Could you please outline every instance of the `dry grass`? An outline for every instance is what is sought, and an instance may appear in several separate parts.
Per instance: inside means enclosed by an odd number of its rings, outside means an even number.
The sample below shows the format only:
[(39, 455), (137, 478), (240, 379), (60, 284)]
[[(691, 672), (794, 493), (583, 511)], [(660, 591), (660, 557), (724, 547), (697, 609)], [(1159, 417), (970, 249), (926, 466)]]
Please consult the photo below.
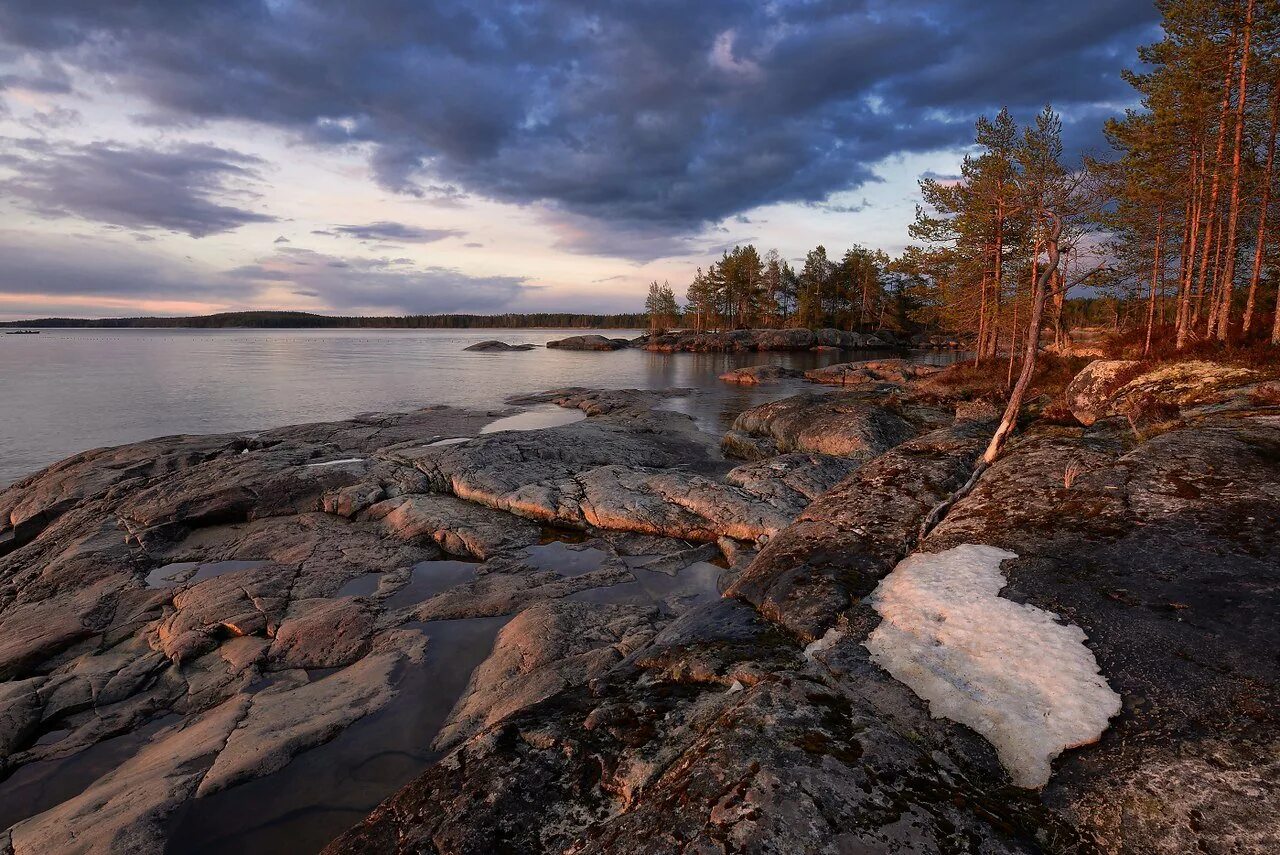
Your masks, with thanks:
[(1176, 349), (1176, 329), (1171, 325), (1158, 326), (1153, 332), (1151, 352), (1144, 357), (1142, 352), (1146, 336), (1145, 326), (1130, 329), (1114, 335), (1107, 340), (1106, 347), (1110, 358), (1139, 359), (1148, 362), (1165, 363), (1192, 360), (1203, 360), (1263, 370), (1272, 369), (1280, 376), (1280, 347), (1270, 344), (1271, 317), (1267, 315), (1260, 318), (1247, 338), (1242, 338), (1238, 334), (1225, 344), (1213, 339), (1195, 338), (1181, 350)]
[[(979, 364), (972, 360), (956, 363), (920, 383), (918, 388), (923, 394), (941, 400), (986, 400), (998, 405), (1007, 401), (1010, 390), (1007, 386), (1008, 364), (1004, 358)], [(1067, 357), (1041, 352), (1036, 361), (1036, 368), (1027, 397), (1047, 396), (1058, 399), (1072, 379), (1092, 360), (1084, 357)]]

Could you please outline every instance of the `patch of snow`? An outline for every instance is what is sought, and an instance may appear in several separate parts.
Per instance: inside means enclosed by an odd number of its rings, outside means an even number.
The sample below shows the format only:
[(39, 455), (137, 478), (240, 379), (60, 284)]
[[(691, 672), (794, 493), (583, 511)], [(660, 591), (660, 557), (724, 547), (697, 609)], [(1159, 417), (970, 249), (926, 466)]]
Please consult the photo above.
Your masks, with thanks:
[(1016, 785), (1032, 789), (1045, 785), (1051, 776), (1051, 761), (1065, 749), (1095, 742), (1121, 708), (1121, 699), (1106, 682), (1079, 626), (1060, 624), (1056, 614), (997, 596), (1006, 583), (1000, 563), (1017, 555), (991, 546), (966, 544), (936, 554), (917, 553), (903, 560), (880, 583), (868, 600), (884, 620), (865, 642), (873, 661), (929, 703), (932, 716), (949, 718), (973, 729), (990, 742)]
[(323, 467), (363, 462), (365, 458), (346, 458), (337, 460), (306, 464), (307, 466), (312, 468), (317, 467)]

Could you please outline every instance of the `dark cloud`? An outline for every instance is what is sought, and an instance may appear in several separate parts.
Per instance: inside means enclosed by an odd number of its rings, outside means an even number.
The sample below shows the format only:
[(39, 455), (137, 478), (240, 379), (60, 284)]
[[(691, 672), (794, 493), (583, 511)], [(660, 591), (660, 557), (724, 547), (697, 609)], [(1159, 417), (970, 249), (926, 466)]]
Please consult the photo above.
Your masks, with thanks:
[(325, 308), (335, 311), (402, 314), (407, 313), (494, 312), (509, 309), (514, 302), (539, 289), (522, 277), (504, 276), (470, 276), (452, 268), (415, 266), (411, 260), (403, 258), (381, 259), (338, 257), (304, 249), (287, 247), (254, 263), (231, 271), (229, 275), (247, 282), (290, 283), (292, 292), (309, 296), (322, 302)]
[(586, 219), (596, 234), (562, 240), (564, 246), (589, 252), (639, 252), (637, 258), (681, 249), (681, 237), (765, 203), (821, 201), (873, 179), (873, 165), (890, 154), (936, 149), (969, 141), (975, 116), (1007, 104), (1023, 119), (1050, 100), (1064, 112), (1068, 142), (1078, 148), (1097, 144), (1099, 116), (1132, 97), (1118, 73), (1158, 20), (1152, 3), (1086, 0), (1055, 6), (1018, 0), (866, 0), (862, 2), (718, 0), (599, 4), (560, 0), (513, 4), (500, 0), (371, 0), (367, 2), (238, 0), (210, 5), (154, 0), (8, 0), (0, 6), (0, 38), (32, 56), (111, 76), (114, 85), (147, 101), (147, 121), (159, 125), (228, 118), (268, 123), (318, 145), (366, 145), (380, 185), (445, 205), (471, 194), (517, 203), (539, 202), (568, 217)]
[(463, 231), (451, 229), (427, 229), (392, 221), (379, 221), (362, 225), (340, 225), (332, 227), (330, 232), (354, 237), (368, 241), (400, 241), (414, 243), (427, 243), (439, 241), (451, 237), (460, 237), (466, 235)]
[(161, 149), (102, 142), (79, 145), (53, 145), (40, 140), (0, 140), (0, 162), (15, 169), (17, 174), (0, 183), (4, 191), (26, 201), (31, 208), (49, 216), (72, 216), (133, 229), (166, 229), (198, 237), (233, 230), (248, 223), (273, 221), (275, 217), (224, 203), (220, 197), (258, 177), (256, 169), (262, 162), (256, 158), (214, 145), (186, 144)]
[(280, 235), (272, 242), (275, 244), (287, 244), (292, 243), (286, 236)]

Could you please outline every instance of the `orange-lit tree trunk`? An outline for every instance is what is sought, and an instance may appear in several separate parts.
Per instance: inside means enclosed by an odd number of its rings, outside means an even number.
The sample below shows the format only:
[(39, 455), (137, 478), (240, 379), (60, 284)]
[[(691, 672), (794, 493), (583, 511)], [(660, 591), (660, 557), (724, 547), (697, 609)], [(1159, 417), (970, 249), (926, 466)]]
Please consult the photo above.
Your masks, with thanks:
[(1164, 210), (1163, 205), (1159, 210), (1157, 218), (1153, 261), (1148, 308), (1146, 336), (1143, 353), (1145, 357), (1150, 352), (1155, 322), (1155, 315), (1158, 285), (1160, 272), (1162, 243), (1164, 234)]
[(1191, 301), (1195, 267), (1195, 259), (1198, 243), (1203, 201), (1203, 142), (1197, 144), (1192, 157), (1192, 170), (1194, 188), (1193, 203), (1189, 202), (1189, 242), (1183, 261), (1183, 277), (1180, 283), (1180, 290), (1176, 324), (1176, 349), (1182, 349), (1185, 345), (1189, 334)]
[(1197, 283), (1194, 309), (1191, 321), (1192, 326), (1199, 323), (1204, 303), (1204, 290), (1210, 262), (1210, 252), (1214, 244), (1216, 220), (1218, 212), (1222, 166), (1225, 153), (1227, 122), (1233, 89), (1234, 51), (1233, 45), (1226, 66), (1226, 74), (1223, 85), (1223, 96), (1219, 113), (1218, 136), (1208, 206), (1205, 212), (1206, 219), (1203, 246)]
[(1256, 0), (1248, 0), (1242, 42), (1238, 88), (1235, 115), (1232, 172), (1225, 255), (1221, 269), (1220, 306), (1218, 311), (1216, 336), (1220, 342), (1227, 339), (1230, 323), (1237, 250), (1237, 230), (1239, 218), (1241, 173), (1245, 109), (1248, 92), (1248, 73), (1253, 23)]
[(1277, 141), (1277, 132), (1280, 127), (1280, 80), (1273, 84), (1270, 110), (1270, 125), (1267, 155), (1262, 186), (1252, 269), (1242, 327), (1243, 332), (1246, 336), (1251, 327), (1256, 305), (1257, 290), (1265, 257), (1266, 239), (1266, 230), (1272, 190), (1272, 180)]

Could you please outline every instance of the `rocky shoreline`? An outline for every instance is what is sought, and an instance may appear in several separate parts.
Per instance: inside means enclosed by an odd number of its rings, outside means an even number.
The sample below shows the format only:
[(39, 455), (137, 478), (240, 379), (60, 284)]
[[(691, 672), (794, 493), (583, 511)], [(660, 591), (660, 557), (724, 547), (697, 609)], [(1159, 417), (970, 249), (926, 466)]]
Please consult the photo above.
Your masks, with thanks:
[[(1040, 399), (1007, 452), (922, 544), (915, 541), (921, 518), (966, 478), (992, 429), (996, 410), (962, 377), (893, 359), (811, 371), (810, 381), (840, 387), (785, 397), (744, 412), (721, 438), (661, 404), (688, 391), (554, 389), (511, 404), (555, 403), (587, 418), (552, 428), (479, 434), (493, 416), (441, 407), (248, 434), (170, 437), (77, 455), (0, 492), (0, 799), (12, 816), (0, 852), (163, 852), (166, 844), (186, 850), (236, 794), (289, 779), (308, 762), (349, 756), (415, 704), (441, 708), (378, 750), (415, 758), (395, 773), (322, 798), (350, 806), (319, 813), (292, 843), (337, 852), (982, 852), (1273, 851), (1280, 846), (1280, 663), (1265, 653), (1280, 646), (1280, 395), (1257, 372), (1202, 363), (1152, 367), (1091, 364), (1064, 394)], [(946, 634), (962, 617), (894, 610), (886, 599), (916, 554), (940, 561), (986, 547), (1004, 590), (973, 595), (975, 613), (1042, 622), (1056, 653), (1016, 647), (996, 653), (1003, 671)], [(1012, 710), (986, 725), (955, 712), (875, 651), (874, 632), (891, 627), (934, 639), (921, 648), (950, 655), (929, 666), (944, 690), (984, 698), (981, 709)], [(1052, 716), (1078, 717), (1042, 671), (1104, 681), (1099, 733), (1050, 727)], [(109, 751), (122, 751), (117, 761), (61, 790), (34, 784)], [(1047, 745), (1048, 783), (1009, 760), (1026, 741)], [(236, 849), (249, 837), (201, 842)]]

